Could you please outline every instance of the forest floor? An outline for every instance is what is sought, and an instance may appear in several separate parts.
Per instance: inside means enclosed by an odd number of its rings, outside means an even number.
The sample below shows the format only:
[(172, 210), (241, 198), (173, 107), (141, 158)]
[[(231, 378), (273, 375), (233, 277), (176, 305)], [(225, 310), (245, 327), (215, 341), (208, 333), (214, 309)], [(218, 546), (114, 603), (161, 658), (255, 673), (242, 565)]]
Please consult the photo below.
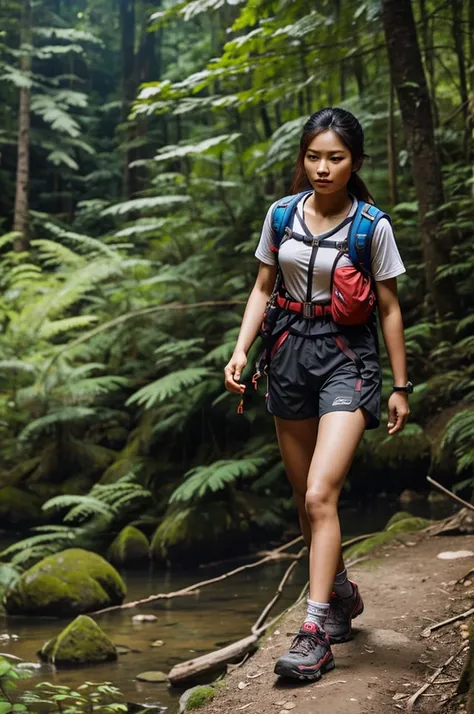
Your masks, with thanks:
[[(467, 586), (455, 583), (473, 567), (473, 557), (448, 560), (438, 559), (438, 553), (449, 551), (474, 550), (474, 536), (448, 536), (428, 537), (418, 534), (408, 534), (402, 542), (375, 550), (369, 560), (354, 567), (349, 574), (359, 584), (365, 605), (365, 613), (354, 622), (354, 638), (351, 642), (332, 646), (337, 667), (316, 683), (302, 683), (290, 680), (280, 681), (273, 673), (275, 661), (288, 647), (301, 622), (305, 611), (303, 605), (292, 611), (280, 621), (272, 634), (265, 639), (256, 654), (225, 677), (226, 686), (220, 689), (213, 701), (200, 710), (205, 714), (287, 714), (291, 711), (295, 714), (382, 714), (407, 710), (407, 701), (462, 644), (461, 620), (440, 628), (426, 638), (420, 635), (427, 626), (461, 613), (473, 606), (474, 582), (467, 581)], [(465, 657), (464, 652), (435, 680), (444, 683), (430, 686), (416, 701), (413, 711), (417, 714), (425, 714), (437, 712), (462, 714), (465, 710), (454, 695)]]

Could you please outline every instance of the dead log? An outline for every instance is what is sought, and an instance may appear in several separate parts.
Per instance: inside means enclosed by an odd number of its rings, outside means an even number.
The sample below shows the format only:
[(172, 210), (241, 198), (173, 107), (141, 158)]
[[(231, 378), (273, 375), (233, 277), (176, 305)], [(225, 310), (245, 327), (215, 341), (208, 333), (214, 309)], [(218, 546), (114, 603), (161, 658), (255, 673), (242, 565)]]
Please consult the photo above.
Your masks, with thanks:
[(255, 651), (258, 646), (259, 635), (253, 634), (226, 647), (213, 652), (177, 665), (171, 670), (168, 676), (171, 685), (177, 687), (187, 686), (191, 683), (197, 681), (202, 677), (207, 676), (212, 672), (224, 670), (227, 664), (240, 659), (246, 654)]

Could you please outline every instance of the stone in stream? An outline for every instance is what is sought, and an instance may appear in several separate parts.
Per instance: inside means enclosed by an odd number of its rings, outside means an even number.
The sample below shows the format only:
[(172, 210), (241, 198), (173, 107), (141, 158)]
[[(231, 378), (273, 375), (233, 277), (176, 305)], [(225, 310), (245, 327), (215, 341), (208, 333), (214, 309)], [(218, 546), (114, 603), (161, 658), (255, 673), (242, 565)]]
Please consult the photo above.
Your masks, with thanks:
[(157, 620), (157, 616), (150, 614), (137, 614), (132, 617), (132, 621), (133, 623), (154, 622)]
[(57, 666), (66, 665), (64, 666), (115, 660), (117, 657), (116, 648), (108, 637), (92, 619), (84, 615), (80, 615), (55, 637), (48, 641), (38, 653), (41, 659)]
[(116, 566), (140, 566), (149, 556), (149, 542), (146, 536), (139, 530), (132, 526), (127, 526), (120, 531), (108, 549), (107, 559)]
[(164, 672), (160, 671), (147, 671), (137, 675), (136, 678), (139, 681), (154, 683), (162, 683), (168, 681), (168, 677)]
[(61, 617), (89, 612), (122, 603), (126, 593), (126, 588), (122, 579), (113, 566), (100, 556), (82, 549), (68, 549), (54, 555), (48, 556), (23, 573), (6, 594), (4, 601), (5, 608), (9, 614), (33, 615), (50, 615)]

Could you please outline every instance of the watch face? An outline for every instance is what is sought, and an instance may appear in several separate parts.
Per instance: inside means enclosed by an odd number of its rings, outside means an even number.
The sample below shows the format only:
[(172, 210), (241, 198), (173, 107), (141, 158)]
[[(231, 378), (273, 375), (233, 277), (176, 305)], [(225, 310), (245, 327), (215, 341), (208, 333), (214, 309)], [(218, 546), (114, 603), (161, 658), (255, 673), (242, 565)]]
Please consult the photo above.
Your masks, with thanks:
[(407, 393), (409, 394), (413, 393), (413, 384), (409, 381), (408, 381), (406, 386), (407, 388)]

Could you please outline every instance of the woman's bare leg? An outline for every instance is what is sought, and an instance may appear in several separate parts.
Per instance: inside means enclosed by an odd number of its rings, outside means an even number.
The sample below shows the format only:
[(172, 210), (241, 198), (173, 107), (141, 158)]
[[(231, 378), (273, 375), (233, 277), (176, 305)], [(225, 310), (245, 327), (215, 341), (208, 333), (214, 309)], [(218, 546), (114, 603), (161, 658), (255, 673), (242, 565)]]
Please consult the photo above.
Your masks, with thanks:
[(305, 500), (306, 494), (308, 473), (315, 449), (318, 430), (318, 417), (305, 420), (288, 420), (275, 417), (275, 424), (280, 451), (288, 478), (293, 489), (294, 496), (298, 511), (301, 529), (305, 542), (309, 550), (311, 543), (311, 528), (306, 509)]
[(306, 508), (311, 528), (312, 539), (310, 553), (310, 600), (322, 603), (329, 603), (335, 574), (344, 568), (341, 552), (341, 534), (338, 513), (338, 499), (346, 476), (367, 424), (368, 417), (361, 408), (353, 412), (332, 412), (320, 417), (316, 445), (309, 469), (306, 494)]

